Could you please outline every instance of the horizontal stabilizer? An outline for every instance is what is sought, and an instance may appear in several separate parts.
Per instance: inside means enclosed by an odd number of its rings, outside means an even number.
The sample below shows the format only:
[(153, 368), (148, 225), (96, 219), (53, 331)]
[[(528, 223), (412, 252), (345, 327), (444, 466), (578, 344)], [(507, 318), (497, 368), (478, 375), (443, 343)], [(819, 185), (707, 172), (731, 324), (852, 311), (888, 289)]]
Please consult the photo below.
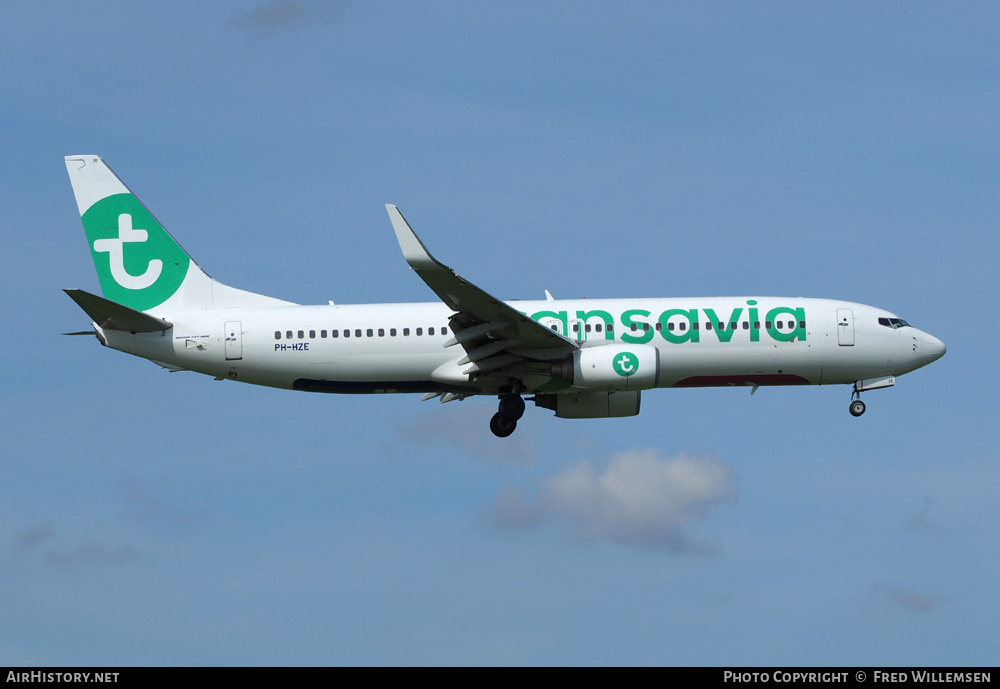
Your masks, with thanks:
[(65, 289), (66, 294), (75, 301), (100, 328), (125, 331), (133, 333), (162, 332), (172, 327), (171, 323), (82, 290), (74, 289)]

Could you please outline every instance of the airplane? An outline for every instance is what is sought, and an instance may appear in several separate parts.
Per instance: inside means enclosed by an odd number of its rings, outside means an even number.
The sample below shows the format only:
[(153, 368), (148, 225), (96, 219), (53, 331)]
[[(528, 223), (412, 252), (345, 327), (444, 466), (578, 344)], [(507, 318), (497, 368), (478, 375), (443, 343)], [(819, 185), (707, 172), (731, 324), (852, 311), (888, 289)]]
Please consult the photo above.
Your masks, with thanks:
[(894, 386), (897, 377), (931, 363), (946, 354), (945, 344), (888, 311), (856, 303), (826, 299), (770, 297), (599, 299), (555, 300), (546, 289), (544, 300), (502, 302), (433, 258), (394, 204), (385, 206), (405, 261), (438, 297), (438, 302), (306, 306), (230, 287), (208, 277), (98, 155), (71, 155), (65, 162), (104, 296), (77, 289), (64, 290), (92, 320), (92, 330), (74, 334), (94, 334), (102, 345), (153, 361), (170, 371), (193, 371), (226, 380), (308, 392), (359, 394), (416, 393), (445, 403), (481, 394), (498, 397), (498, 409), (488, 424), (497, 437), (509, 437), (525, 411), (525, 398), (561, 418), (606, 418), (638, 415), (641, 392), (657, 388), (750, 387), (752, 395), (761, 386), (852, 384), (849, 413), (858, 418), (866, 411), (860, 393)]

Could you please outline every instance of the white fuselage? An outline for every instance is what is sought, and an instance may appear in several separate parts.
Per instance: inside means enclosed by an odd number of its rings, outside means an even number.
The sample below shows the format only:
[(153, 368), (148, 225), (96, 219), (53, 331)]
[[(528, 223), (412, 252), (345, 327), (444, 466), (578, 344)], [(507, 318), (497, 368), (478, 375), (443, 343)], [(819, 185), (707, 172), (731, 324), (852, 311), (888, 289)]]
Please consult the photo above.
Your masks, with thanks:
[[(913, 327), (888, 327), (878, 321), (896, 317), (887, 311), (859, 304), (826, 299), (741, 297), (644, 299), (516, 301), (507, 304), (586, 347), (610, 342), (655, 346), (659, 351), (656, 387), (692, 387), (733, 385), (848, 384), (864, 379), (905, 374), (940, 357), (945, 347), (938, 339)], [(498, 390), (477, 387), (461, 372), (462, 346), (444, 346), (454, 335), (448, 323), (453, 312), (442, 303), (250, 307), (155, 313), (174, 325), (163, 333), (132, 334), (114, 330), (100, 331), (106, 345), (167, 366), (270, 387), (329, 392), (454, 392), (494, 394)], [(525, 392), (555, 392), (567, 388), (547, 375), (531, 375), (524, 378)]]
[(497, 437), (509, 437), (525, 410), (525, 396), (562, 418), (615, 418), (639, 414), (641, 391), (659, 387), (752, 386), (853, 384), (850, 414), (864, 414), (861, 392), (895, 385), (895, 377), (932, 362), (946, 353), (943, 343), (888, 312), (859, 304), (817, 299), (761, 297), (571, 300), (502, 302), (434, 258), (395, 205), (385, 206), (404, 260), (439, 300), (433, 303), (303, 306), (228, 286), (210, 278), (97, 155), (75, 155), (64, 158), (104, 296), (77, 289), (64, 290), (91, 318), (100, 342), (175, 370), (190, 370), (225, 379), (278, 388), (331, 393), (416, 392), (446, 402), (481, 393), (500, 397), (489, 428)]

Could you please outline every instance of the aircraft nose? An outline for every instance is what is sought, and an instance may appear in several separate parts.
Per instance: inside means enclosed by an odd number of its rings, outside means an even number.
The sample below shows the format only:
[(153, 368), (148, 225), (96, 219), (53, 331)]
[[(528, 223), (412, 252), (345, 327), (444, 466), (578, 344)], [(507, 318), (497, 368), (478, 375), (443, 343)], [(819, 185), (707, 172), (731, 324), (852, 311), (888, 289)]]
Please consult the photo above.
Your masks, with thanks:
[(921, 356), (925, 359), (926, 363), (932, 362), (940, 358), (945, 354), (947, 349), (945, 344), (937, 338), (924, 332), (921, 339), (920, 352)]

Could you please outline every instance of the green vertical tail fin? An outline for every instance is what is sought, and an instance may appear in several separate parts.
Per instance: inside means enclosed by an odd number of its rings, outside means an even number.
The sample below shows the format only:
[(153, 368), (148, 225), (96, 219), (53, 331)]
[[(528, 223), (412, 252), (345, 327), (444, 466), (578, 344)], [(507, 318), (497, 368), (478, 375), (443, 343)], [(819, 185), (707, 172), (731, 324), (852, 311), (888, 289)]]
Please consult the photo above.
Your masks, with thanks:
[(137, 198), (98, 156), (92, 155), (66, 156), (65, 161), (104, 297), (139, 311), (173, 311), (246, 306), (288, 304), (283, 301), (231, 288), (211, 279), (192, 259)]

